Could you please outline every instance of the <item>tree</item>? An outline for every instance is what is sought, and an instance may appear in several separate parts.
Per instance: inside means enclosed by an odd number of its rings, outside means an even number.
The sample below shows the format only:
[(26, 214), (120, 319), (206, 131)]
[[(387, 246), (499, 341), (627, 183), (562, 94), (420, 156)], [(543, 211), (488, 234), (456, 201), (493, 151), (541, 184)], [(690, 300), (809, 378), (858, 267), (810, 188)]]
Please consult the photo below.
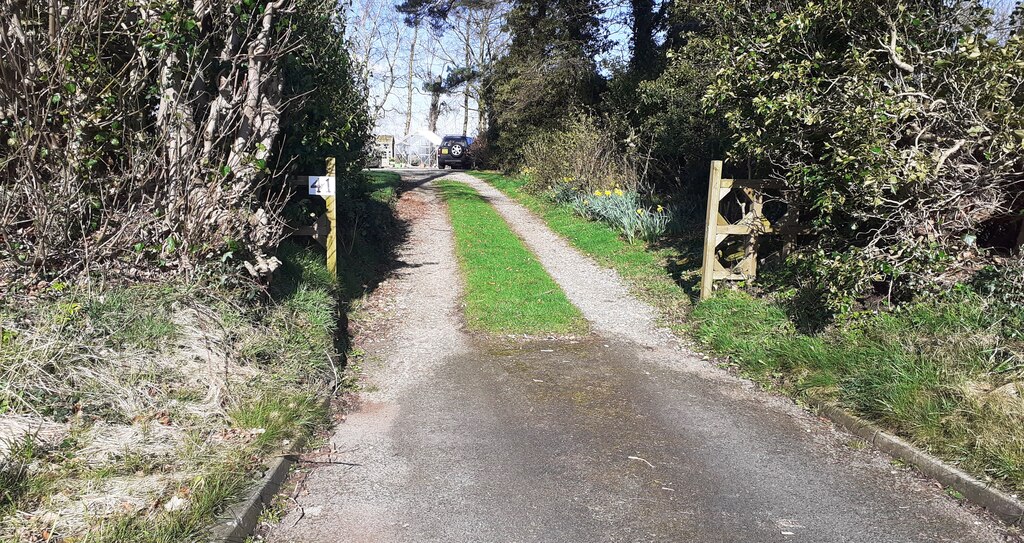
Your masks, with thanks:
[(750, 2), (739, 3), (733, 15), (735, 31), (721, 33), (713, 43), (719, 50), (734, 52), (706, 93), (705, 105), (726, 121), (733, 145), (730, 156), (751, 162), (790, 187), (786, 200), (805, 209), (812, 234), (798, 258), (809, 288), (817, 289), (834, 310), (850, 310), (857, 299), (875, 293), (895, 302), (964, 281), (993, 259), (991, 234), (1024, 211), (1024, 43), (1019, 36), (995, 38), (991, 12), (972, 1), (893, 2), (881, 4), (808, 3), (769, 13)]
[(420, 25), (416, 24), (413, 29), (413, 38), (410, 47), (408, 60), (407, 81), (407, 93), (405, 117), (404, 134), (408, 135), (410, 133), (413, 110), (414, 78), (415, 56), (418, 34)]
[(398, 6), (398, 10), (406, 15), (407, 24), (420, 24), (427, 21), (436, 37), (444, 42), (438, 55), (445, 60), (454, 72), (462, 74), (462, 82), (449, 88), (462, 87), (463, 133), (468, 133), (471, 100), (476, 103), (478, 127), (485, 127), (489, 105), (487, 100), (492, 93), (485, 87), (491, 80), (486, 76), (491, 73), (495, 61), (505, 53), (508, 42), (508, 34), (504, 29), (505, 18), (511, 6), (506, 0), (460, 0), (456, 1), (408, 0)]
[(377, 122), (386, 115), (397, 111), (393, 101), (396, 92), (405, 85), (414, 85), (411, 74), (402, 74), (401, 63), (405, 60), (404, 51), (409, 50), (409, 68), (415, 55), (418, 27), (413, 28), (411, 37), (401, 17), (388, 0), (354, 0), (347, 11), (348, 27), (351, 31), (349, 38), (353, 46), (354, 60), (358, 68), (359, 79), (364, 83), (363, 93), (367, 96), (371, 117)]
[(496, 63), (486, 85), (493, 86), (492, 116), (489, 122), (489, 141), (502, 163), (511, 164), (519, 161), (522, 147), (536, 133), (547, 130), (557, 130), (575, 110), (595, 106), (604, 83), (597, 71), (594, 58), (608, 47), (597, 19), (601, 9), (596, 0), (525, 0), (517, 3), (509, 13), (507, 24), (511, 38), (508, 54)]

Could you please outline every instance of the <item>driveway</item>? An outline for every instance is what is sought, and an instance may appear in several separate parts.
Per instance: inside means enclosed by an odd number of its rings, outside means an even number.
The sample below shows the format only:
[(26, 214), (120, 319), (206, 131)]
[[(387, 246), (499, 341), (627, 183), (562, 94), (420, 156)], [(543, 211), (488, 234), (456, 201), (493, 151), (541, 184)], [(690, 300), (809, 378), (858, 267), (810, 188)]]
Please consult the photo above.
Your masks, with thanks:
[(945, 495), (941, 489), (782, 398), (764, 392), (702, 359), (657, 326), (654, 309), (632, 297), (617, 275), (576, 252), (535, 217), (478, 179), (457, 172), (446, 177), (472, 184), (506, 218), (590, 322), (594, 333), (584, 338), (487, 339), (466, 332), (461, 327), (459, 278), (450, 225), (429, 180), (439, 172), (402, 172), (409, 189), (402, 197), (399, 210), (409, 222), (410, 236), (402, 251), (400, 270), (377, 291), (367, 306), (386, 334), (380, 342), (368, 344), (367, 391), (331, 439), (329, 461), (313, 469), (302, 483), (296, 504), (267, 537), (275, 542), (566, 542), (631, 541), (758, 542), (983, 542), (1004, 541), (996, 524)]

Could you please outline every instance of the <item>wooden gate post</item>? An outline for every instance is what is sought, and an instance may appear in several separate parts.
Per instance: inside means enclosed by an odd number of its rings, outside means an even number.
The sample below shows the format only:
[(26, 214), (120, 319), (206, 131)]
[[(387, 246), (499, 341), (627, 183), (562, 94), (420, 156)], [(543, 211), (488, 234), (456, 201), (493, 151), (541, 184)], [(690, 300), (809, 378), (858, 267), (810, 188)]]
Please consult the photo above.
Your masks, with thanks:
[(335, 158), (326, 158), (326, 176), (334, 176), (334, 195), (325, 197), (326, 207), (326, 215), (328, 219), (330, 227), (326, 245), (327, 259), (327, 267), (331, 274), (337, 279), (338, 277), (338, 246), (340, 242), (340, 236), (338, 230), (339, 215), (338, 182), (337, 162)]
[(742, 189), (750, 201), (749, 222), (748, 227), (750, 232), (745, 244), (744, 257), (740, 267), (741, 273), (748, 278), (752, 278), (756, 277), (757, 269), (757, 260), (758, 234), (765, 228), (763, 216), (763, 192), (750, 188), (744, 188)]
[(706, 224), (702, 267), (700, 299), (705, 300), (711, 296), (715, 272), (715, 264), (716, 260), (715, 251), (718, 241), (717, 231), (719, 211), (719, 202), (721, 198), (721, 188), (723, 161), (712, 161), (711, 166), (707, 201)]

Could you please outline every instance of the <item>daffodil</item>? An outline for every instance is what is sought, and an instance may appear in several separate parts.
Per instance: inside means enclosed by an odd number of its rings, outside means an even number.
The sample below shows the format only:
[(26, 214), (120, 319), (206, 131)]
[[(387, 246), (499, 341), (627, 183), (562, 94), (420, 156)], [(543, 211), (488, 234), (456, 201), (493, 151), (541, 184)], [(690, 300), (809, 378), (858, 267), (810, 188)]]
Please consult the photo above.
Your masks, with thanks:
[(642, 215), (645, 211), (646, 210), (641, 209), (637, 209), (636, 211), (638, 215)]
[(597, 190), (594, 191), (594, 196), (600, 197), (601, 195), (601, 191)]
[(609, 190), (605, 190), (604, 192), (604, 196), (611, 196), (612, 194), (613, 193)]
[(615, 191), (614, 191), (617, 196), (623, 196), (623, 194), (624, 194), (622, 190), (618, 188), (616, 188)]
[(657, 206), (657, 211), (658, 213), (662, 213), (664, 210), (664, 208), (660, 205)]

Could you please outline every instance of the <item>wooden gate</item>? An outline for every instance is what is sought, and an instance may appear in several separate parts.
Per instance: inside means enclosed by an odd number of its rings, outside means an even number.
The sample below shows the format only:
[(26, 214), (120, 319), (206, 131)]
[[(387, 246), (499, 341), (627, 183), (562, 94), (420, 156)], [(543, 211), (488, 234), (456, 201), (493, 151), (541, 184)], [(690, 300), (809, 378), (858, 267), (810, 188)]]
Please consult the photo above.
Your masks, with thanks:
[[(703, 257), (700, 300), (711, 297), (714, 280), (752, 280), (756, 277), (758, 258), (757, 246), (759, 235), (779, 232), (787, 234), (795, 233), (797, 213), (794, 207), (788, 207), (784, 214), (772, 223), (764, 217), (764, 190), (784, 188), (783, 184), (777, 180), (755, 179), (736, 179), (722, 178), (723, 161), (712, 161), (711, 166), (708, 193), (705, 236)], [(744, 238), (743, 253), (737, 263), (727, 266), (718, 259), (717, 248), (731, 236), (740, 236)], [(721, 202), (734, 191), (737, 196), (742, 195), (748, 202), (739, 205), (741, 217), (735, 221), (729, 220), (721, 213)]]

